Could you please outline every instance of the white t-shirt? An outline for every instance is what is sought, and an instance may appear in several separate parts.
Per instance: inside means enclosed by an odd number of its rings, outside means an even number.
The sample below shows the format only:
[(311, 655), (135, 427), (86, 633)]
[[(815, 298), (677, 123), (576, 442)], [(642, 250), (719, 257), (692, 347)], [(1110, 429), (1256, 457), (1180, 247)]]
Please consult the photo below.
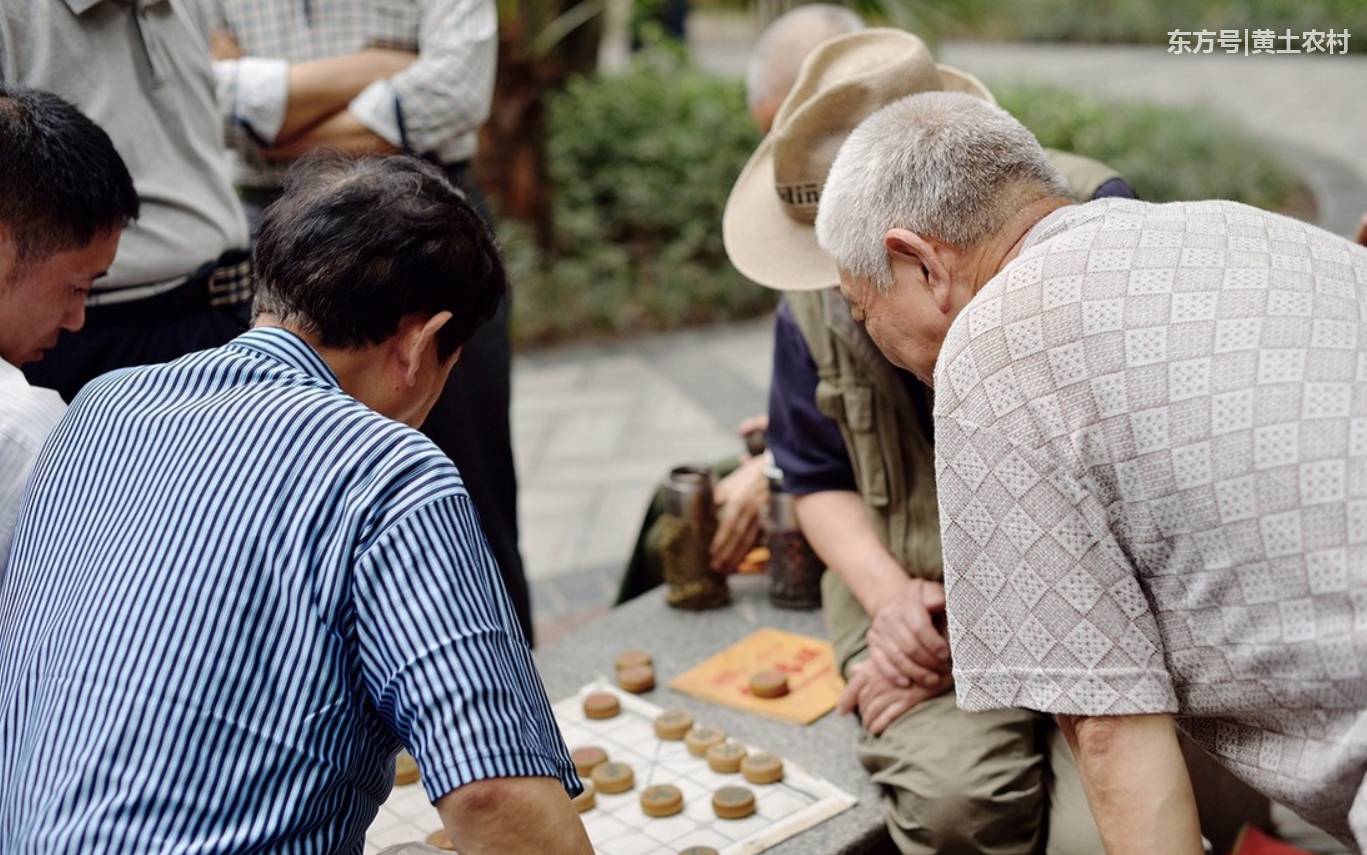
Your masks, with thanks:
[[(971, 711), (1010, 706), (1077, 715), (1177, 713), (1180, 725), (1242, 779), (1348, 840), (1347, 812), (1367, 773), (1367, 319), (1367, 249), (1291, 219), (1230, 202), (1151, 204), (1130, 200), (1102, 200), (1054, 212), (1031, 231), (1021, 253), (975, 297), (949, 330), (935, 373), (937, 475), (950, 632), (959, 705)], [(1357, 842), (1367, 843), (1367, 817), (1360, 818)]]
[(66, 406), (56, 392), (30, 386), (19, 369), (0, 358), (0, 571), (4, 567), (25, 486), (39, 451), (48, 434), (65, 413)]

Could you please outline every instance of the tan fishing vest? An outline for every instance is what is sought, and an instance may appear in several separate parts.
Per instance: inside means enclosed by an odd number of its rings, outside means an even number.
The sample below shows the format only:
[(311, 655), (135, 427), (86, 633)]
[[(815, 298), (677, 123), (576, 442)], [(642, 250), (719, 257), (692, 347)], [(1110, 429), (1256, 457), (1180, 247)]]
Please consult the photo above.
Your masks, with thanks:
[[(820, 411), (837, 423), (854, 471), (856, 483), (880, 539), (909, 574), (939, 581), (942, 571), (933, 446), (924, 426), (930, 424), (933, 401), (931, 390), (916, 383), (911, 390), (854, 319), (837, 288), (805, 292), (788, 292), (785, 296), (817, 368), (816, 402)], [(824, 581), (827, 617), (844, 666), (861, 645), (867, 618), (833, 572)], [(1119, 175), (1114, 170), (1096, 161), (1068, 153), (1046, 150), (1051, 162), (1066, 178), (1077, 202), (1089, 201), (1101, 185)], [(864, 626), (849, 625), (857, 617), (863, 617)]]

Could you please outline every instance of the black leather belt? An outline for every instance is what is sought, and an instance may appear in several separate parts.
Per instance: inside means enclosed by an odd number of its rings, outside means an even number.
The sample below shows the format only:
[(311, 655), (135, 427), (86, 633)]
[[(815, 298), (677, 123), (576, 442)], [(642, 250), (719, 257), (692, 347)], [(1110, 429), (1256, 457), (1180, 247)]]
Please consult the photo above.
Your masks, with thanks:
[(92, 306), (87, 309), (87, 318), (108, 322), (147, 318), (153, 316), (174, 314), (195, 309), (238, 306), (251, 303), (254, 291), (252, 276), (251, 254), (245, 250), (231, 250), (188, 275), (184, 281), (166, 291), (144, 298)]

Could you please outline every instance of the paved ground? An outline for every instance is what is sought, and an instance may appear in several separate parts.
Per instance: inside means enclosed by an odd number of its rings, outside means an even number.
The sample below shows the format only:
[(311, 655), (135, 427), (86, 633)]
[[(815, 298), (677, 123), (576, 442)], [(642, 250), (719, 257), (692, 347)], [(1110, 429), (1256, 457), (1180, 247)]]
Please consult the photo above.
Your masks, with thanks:
[[(768, 322), (651, 337), (603, 346), (581, 346), (518, 356), (514, 371), (514, 431), (521, 482), (522, 543), (544, 642), (607, 608), (632, 544), (647, 497), (662, 473), (678, 462), (708, 460), (735, 453), (740, 446), (731, 429), (741, 418), (764, 407), (771, 340)], [(1212, 107), (1229, 113), (1256, 132), (1291, 148), (1320, 199), (1324, 226), (1345, 233), (1367, 207), (1367, 116), (1360, 106), (1367, 57), (1174, 57), (1160, 47), (1079, 47), (952, 42), (942, 46), (941, 57), (988, 79), (1034, 79), (1101, 93)], [(753, 32), (747, 18), (695, 16), (690, 23), (695, 59), (704, 67), (723, 74), (742, 74)]]
[(550, 640), (610, 604), (653, 487), (671, 466), (684, 462), (704, 462), (735, 454), (742, 448), (733, 428), (744, 417), (765, 410), (771, 343), (767, 321), (683, 332), (606, 345), (583, 346), (518, 356), (514, 368), (514, 440), (520, 476), (522, 543), (541, 639)]

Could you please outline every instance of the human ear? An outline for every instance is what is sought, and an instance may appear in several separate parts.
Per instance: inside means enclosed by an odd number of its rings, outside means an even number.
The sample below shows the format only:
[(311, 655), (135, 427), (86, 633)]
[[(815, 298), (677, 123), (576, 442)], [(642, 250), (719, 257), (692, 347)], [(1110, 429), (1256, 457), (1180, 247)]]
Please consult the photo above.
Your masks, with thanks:
[(409, 387), (416, 386), (424, 355), (430, 347), (435, 353), (437, 334), (454, 317), (450, 311), (441, 311), (420, 324), (414, 324), (408, 327), (400, 347), (400, 358), (404, 371), (404, 378)]
[(922, 236), (906, 229), (894, 228), (885, 233), (884, 244), (895, 268), (899, 265), (910, 265), (919, 269), (928, 292), (941, 311), (948, 312), (952, 304), (952, 286), (943, 246), (937, 241)]

